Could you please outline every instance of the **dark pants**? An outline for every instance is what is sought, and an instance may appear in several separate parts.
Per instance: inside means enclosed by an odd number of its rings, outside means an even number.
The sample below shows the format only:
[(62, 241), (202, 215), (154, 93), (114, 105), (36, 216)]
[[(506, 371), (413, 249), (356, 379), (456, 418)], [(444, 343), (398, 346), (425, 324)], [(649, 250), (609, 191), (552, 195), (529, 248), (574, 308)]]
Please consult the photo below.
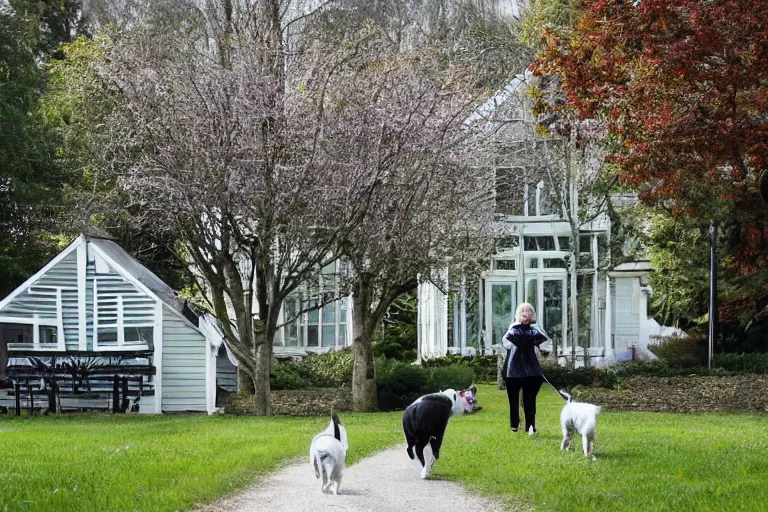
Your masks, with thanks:
[(530, 376), (528, 377), (519, 377), (505, 378), (510, 410), (510, 424), (511, 428), (518, 428), (520, 423), (519, 410), (519, 398), (520, 392), (522, 389), (523, 405), (525, 420), (525, 431), (528, 431), (531, 426), (535, 427), (536, 403), (536, 398), (544, 379), (540, 376)]

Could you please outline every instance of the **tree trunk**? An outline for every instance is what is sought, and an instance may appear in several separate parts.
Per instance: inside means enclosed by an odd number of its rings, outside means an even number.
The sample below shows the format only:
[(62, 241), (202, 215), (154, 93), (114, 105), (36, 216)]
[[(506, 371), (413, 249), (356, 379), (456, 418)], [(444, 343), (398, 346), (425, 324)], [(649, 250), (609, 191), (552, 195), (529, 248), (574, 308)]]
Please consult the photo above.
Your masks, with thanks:
[(272, 355), (272, 343), (262, 343), (257, 346), (256, 353), (254, 389), (254, 414), (257, 416), (270, 416), (270, 379)]
[(368, 304), (361, 302), (358, 306), (357, 302), (353, 309), (354, 329), (355, 337), (353, 343), (353, 352), (354, 356), (352, 389), (353, 395), (353, 409), (358, 412), (372, 412), (377, 410), (375, 374), (374, 361), (372, 347), (372, 338), (373, 330), (369, 324)]
[(237, 372), (238, 384), (238, 391), (244, 393), (253, 394), (255, 390), (254, 389), (254, 382), (252, 377), (246, 372), (238, 368)]

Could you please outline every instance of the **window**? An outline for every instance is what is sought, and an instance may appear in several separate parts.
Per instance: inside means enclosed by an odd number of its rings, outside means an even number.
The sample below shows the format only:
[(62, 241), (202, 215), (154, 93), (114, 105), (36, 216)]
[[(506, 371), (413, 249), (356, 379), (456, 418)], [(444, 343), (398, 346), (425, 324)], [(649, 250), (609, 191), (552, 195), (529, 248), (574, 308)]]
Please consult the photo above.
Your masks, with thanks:
[(556, 250), (554, 237), (548, 236), (524, 236), (524, 249), (527, 251), (552, 251)]
[(3, 344), (16, 343), (33, 343), (33, 326), (30, 324), (15, 324), (5, 323), (0, 325), (0, 340)]
[(57, 328), (52, 326), (40, 326), (39, 329), (40, 338), (39, 339), (40, 344), (57, 344)]
[(542, 180), (537, 184), (538, 194), (538, 215), (544, 216), (545, 215), (550, 215), (554, 213), (552, 206), (553, 206), (553, 202), (551, 197), (546, 193), (546, 189)]
[(562, 251), (570, 251), (570, 237), (564, 236), (560, 236), (556, 239), (558, 240), (559, 250)]
[[(319, 309), (314, 309), (307, 314), (307, 347), (319, 347)], [(313, 305), (316, 304), (316, 301), (311, 301)]]
[(153, 338), (154, 330), (152, 326), (132, 326), (124, 328), (124, 342), (127, 344), (142, 344), (147, 345), (153, 342)]
[(583, 235), (579, 237), (579, 253), (592, 253), (592, 244), (591, 239), (592, 239), (591, 235)]
[(326, 347), (335, 346), (336, 338), (336, 303), (330, 303), (322, 307), (322, 346)]
[(565, 261), (561, 258), (544, 258), (543, 261), (544, 265), (542, 266), (545, 268), (560, 268), (565, 269), (566, 265)]
[(532, 279), (527, 282), (526, 301), (532, 304), (537, 311), (541, 309), (537, 304), (538, 294), (538, 279)]
[(100, 326), (98, 329), (98, 335), (97, 337), (99, 346), (107, 346), (111, 345), (115, 346), (118, 342), (117, 337), (117, 328), (113, 326), (109, 327)]
[(505, 270), (514, 271), (516, 268), (516, 260), (512, 259), (499, 259), (494, 261), (494, 270)]

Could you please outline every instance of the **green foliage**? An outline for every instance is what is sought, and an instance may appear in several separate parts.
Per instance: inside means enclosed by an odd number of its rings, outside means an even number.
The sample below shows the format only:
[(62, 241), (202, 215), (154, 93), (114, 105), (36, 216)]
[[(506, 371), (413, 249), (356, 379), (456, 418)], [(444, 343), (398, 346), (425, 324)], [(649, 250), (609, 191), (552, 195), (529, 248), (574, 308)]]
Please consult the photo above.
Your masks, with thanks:
[(312, 387), (311, 377), (306, 375), (302, 368), (299, 364), (292, 362), (282, 363), (274, 364), (270, 376), (270, 388), (273, 390), (292, 390)]
[(612, 367), (593, 367), (595, 366), (576, 368), (576, 369), (554, 365), (542, 365), (542, 372), (548, 381), (557, 389), (568, 389), (578, 386), (604, 387), (610, 389), (616, 386), (618, 380)]
[(657, 344), (649, 344), (648, 350), (673, 367), (688, 368), (704, 365), (706, 365), (708, 350), (706, 337), (693, 334), (685, 337), (677, 336), (669, 337)]
[(383, 320), (383, 327), (377, 333), (372, 345), (373, 352), (375, 357), (383, 357), (405, 361), (412, 361), (416, 360), (417, 338), (416, 330), (417, 300), (416, 293), (412, 292), (400, 296), (391, 304)]
[(655, 270), (650, 277), (654, 292), (650, 299), (649, 311), (662, 325), (678, 325), (685, 330), (707, 313), (709, 288), (709, 244), (705, 229), (700, 225), (687, 223), (660, 213), (651, 215), (652, 220), (649, 227), (648, 254)]
[(302, 366), (303, 370), (307, 375), (311, 375), (314, 387), (335, 387), (351, 383), (353, 367), (353, 354), (351, 348), (341, 350), (333, 351), (323, 354), (311, 354), (306, 357), (298, 364)]
[(0, 8), (0, 277), (0, 297), (4, 296), (44, 265), (57, 252), (59, 241), (60, 217), (64, 216), (65, 208), (64, 191), (71, 178), (55, 158), (59, 142), (58, 135), (46, 122), (40, 103), (40, 96), (46, 88), (45, 74), (40, 64), (48, 58), (52, 47), (49, 40), (58, 36), (34, 11), (42, 2), (14, 1), (12, 10)]
[(442, 357), (424, 360), (422, 363), (425, 367), (436, 368), (451, 365), (456, 365), (465, 366), (472, 369), (477, 382), (496, 383), (497, 363), (497, 356), (463, 356), (455, 354)]
[(431, 387), (431, 378), (430, 371), (422, 366), (397, 360), (376, 359), (376, 368), (377, 402), (380, 411), (390, 411), (405, 408), (416, 399), (424, 394), (437, 391)]
[(521, 27), (521, 40), (528, 45), (538, 48), (540, 44), (540, 40), (543, 30), (548, 29), (560, 33), (570, 30), (577, 21), (582, 3), (578, 0), (531, 0), (523, 16)]
[(468, 388), (475, 380), (475, 373), (471, 368), (461, 365), (451, 365), (432, 368), (430, 378), (432, 392), (452, 388), (456, 390), (462, 390)]
[(713, 356), (713, 366), (741, 374), (768, 374), (768, 354), (762, 353), (760, 354), (717, 354)]
[(337, 387), (351, 384), (352, 374), (353, 355), (351, 349), (346, 349), (337, 351), (332, 351), (322, 354), (310, 354), (299, 361), (279, 362), (273, 362), (272, 371), (270, 377), (270, 387), (275, 390), (296, 389), (311, 387)]

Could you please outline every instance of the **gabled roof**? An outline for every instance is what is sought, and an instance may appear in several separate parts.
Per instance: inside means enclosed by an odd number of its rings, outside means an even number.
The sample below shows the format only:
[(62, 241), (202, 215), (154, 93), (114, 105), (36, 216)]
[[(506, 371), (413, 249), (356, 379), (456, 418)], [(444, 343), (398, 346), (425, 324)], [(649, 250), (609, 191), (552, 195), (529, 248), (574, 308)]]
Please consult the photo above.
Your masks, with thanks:
[(197, 328), (184, 313), (184, 303), (179, 298), (176, 292), (115, 242), (98, 236), (87, 236), (82, 234), (41, 269), (13, 291), (6, 297), (0, 301), (0, 311), (23, 292), (32, 286), (50, 270), (60, 263), (63, 259), (78, 249), (84, 243), (88, 243), (122, 276), (149, 295), (164, 304), (172, 311), (193, 327)]
[(147, 268), (116, 243), (114, 241), (102, 238), (87, 236), (86, 240), (94, 246), (116, 264), (123, 272), (128, 274), (143, 285), (161, 301), (174, 311), (181, 313), (183, 309), (183, 302), (178, 298), (178, 294), (169, 286)]
[(498, 90), (472, 112), (463, 123), (468, 126), (481, 121), (490, 121), (490, 118), (513, 97), (518, 96), (518, 89), (528, 81), (533, 74), (527, 70), (522, 74), (518, 74), (505, 86)]

